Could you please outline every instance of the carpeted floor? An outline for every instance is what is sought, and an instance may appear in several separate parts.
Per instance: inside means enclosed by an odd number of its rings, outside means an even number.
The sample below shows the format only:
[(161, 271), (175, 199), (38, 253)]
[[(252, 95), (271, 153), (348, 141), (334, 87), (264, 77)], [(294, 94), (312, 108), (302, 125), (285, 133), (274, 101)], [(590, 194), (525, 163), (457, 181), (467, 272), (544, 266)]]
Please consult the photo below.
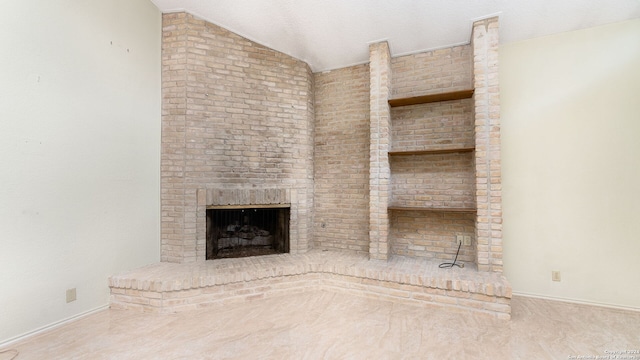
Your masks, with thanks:
[[(433, 307), (420, 307), (325, 291), (312, 291), (282, 298), (262, 299), (225, 307), (218, 306), (203, 310), (169, 314), (151, 314), (119, 310), (105, 310), (39, 335), (11, 345), (0, 350), (16, 349), (19, 353), (15, 360), (32, 359), (547, 359), (594, 358), (624, 352), (627, 359), (640, 360), (640, 345), (640, 313), (514, 296), (512, 303), (512, 321), (503, 321), (480, 315), (453, 312)], [(13, 352), (0, 353), (0, 359), (11, 359)]]

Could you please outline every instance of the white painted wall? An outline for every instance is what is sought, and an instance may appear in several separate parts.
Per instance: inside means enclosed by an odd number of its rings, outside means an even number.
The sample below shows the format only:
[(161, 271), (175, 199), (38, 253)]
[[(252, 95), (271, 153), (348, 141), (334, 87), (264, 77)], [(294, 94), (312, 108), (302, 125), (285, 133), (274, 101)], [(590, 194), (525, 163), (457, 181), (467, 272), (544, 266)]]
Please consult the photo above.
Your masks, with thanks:
[[(500, 48), (500, 64), (503, 160), (504, 248), (505, 274), (512, 284), (514, 292), (618, 306), (640, 308), (640, 19), (510, 44)], [(551, 282), (551, 270), (561, 270), (562, 282)]]
[[(160, 78), (161, 14), (149, 0), (86, 1), (82, 0), (4, 1), (0, 15), (0, 343), (40, 328), (108, 304), (107, 277), (121, 271), (159, 261), (159, 195), (161, 107)], [(76, 287), (78, 301), (66, 304), (65, 290)]]

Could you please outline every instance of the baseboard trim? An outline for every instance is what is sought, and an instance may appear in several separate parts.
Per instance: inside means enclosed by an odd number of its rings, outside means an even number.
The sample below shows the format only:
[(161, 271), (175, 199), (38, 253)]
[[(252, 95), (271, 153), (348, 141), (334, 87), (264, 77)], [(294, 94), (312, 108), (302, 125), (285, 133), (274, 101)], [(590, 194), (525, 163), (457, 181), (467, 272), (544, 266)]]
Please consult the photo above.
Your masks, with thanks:
[(90, 315), (107, 309), (109, 308), (109, 304), (106, 304), (95, 308), (75, 315), (55, 322), (41, 327), (36, 329), (8, 339), (4, 340), (0, 343), (0, 348), (2, 348), (13, 343), (24, 340), (28, 338), (53, 329), (69, 323), (73, 322)]
[(618, 305), (603, 303), (581, 300), (569, 298), (556, 297), (536, 294), (520, 292), (513, 291), (515, 292), (511, 293), (515, 296), (519, 296), (554, 301), (576, 304), (589, 306), (593, 306), (626, 311), (640, 312), (640, 308)]

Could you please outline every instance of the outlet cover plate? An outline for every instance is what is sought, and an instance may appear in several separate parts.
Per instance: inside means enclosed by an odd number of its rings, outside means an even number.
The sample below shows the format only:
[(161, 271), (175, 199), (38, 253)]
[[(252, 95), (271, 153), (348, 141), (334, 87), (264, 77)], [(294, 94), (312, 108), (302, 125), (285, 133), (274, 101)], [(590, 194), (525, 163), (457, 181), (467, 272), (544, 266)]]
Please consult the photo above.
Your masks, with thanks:
[(66, 290), (66, 302), (68, 303), (72, 302), (76, 300), (76, 288), (74, 288)]

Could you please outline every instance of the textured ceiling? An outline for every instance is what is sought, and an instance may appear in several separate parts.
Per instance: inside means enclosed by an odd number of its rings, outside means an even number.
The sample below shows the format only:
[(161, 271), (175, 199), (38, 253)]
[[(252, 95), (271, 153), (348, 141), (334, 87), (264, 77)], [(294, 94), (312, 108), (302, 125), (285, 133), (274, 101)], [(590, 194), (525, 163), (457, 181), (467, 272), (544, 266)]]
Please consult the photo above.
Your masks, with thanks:
[(185, 11), (232, 31), (249, 39), (307, 62), (315, 72), (368, 62), (368, 43), (387, 40), (394, 56), (460, 44), (469, 43), (472, 21), (499, 14), (501, 30), (501, 44), (562, 32), (591, 27), (640, 17), (640, 0), (449, 0), (213, 0), (151, 0), (163, 12)]

